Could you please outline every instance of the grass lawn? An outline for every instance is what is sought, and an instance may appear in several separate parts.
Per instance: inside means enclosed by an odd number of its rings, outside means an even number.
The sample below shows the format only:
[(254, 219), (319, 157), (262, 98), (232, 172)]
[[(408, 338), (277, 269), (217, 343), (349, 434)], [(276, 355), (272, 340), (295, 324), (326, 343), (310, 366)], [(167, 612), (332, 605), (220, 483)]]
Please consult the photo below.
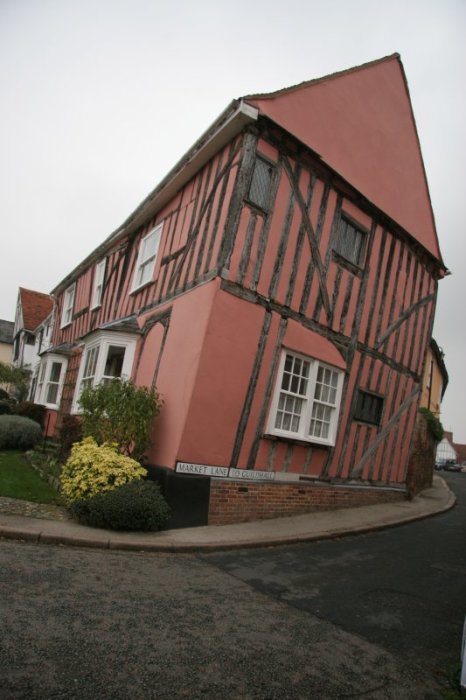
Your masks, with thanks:
[(61, 503), (60, 495), (45, 481), (38, 474), (27, 462), (21, 452), (13, 450), (0, 451), (0, 496), (15, 498), (36, 502), (47, 503)]

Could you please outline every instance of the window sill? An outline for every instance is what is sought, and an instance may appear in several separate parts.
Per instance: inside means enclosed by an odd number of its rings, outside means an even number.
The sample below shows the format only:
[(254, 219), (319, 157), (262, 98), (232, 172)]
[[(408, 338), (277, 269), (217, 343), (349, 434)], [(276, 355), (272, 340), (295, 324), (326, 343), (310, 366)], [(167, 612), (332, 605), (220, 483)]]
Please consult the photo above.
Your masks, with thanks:
[(90, 311), (92, 312), (97, 310), (101, 308), (102, 304), (103, 303), (100, 303), (90, 307)]
[(377, 422), (364, 419), (356, 417), (353, 417), (354, 422), (358, 423), (364, 426), (367, 426), (375, 428), (380, 428), (381, 424), (381, 421)]
[(261, 436), (264, 439), (271, 441), (278, 441), (300, 446), (306, 447), (317, 446), (315, 447), (329, 448), (334, 446), (334, 443), (330, 442), (321, 442), (313, 438), (305, 439), (301, 437), (296, 437), (266, 433)]
[(72, 321), (70, 321), (60, 326), (60, 330), (62, 330), (68, 327), (72, 324)]
[(250, 207), (252, 209), (257, 213), (263, 216), (267, 216), (270, 212), (270, 207), (266, 208), (246, 198), (244, 201), (246, 205)]
[(349, 260), (335, 250), (333, 250), (332, 254), (334, 262), (348, 270), (351, 273), (357, 276), (362, 276), (364, 269), (363, 265), (357, 264)]
[(147, 282), (146, 282), (135, 288), (132, 288), (128, 293), (129, 296), (136, 294), (142, 290), (143, 289), (153, 284), (155, 284), (155, 280), (151, 280)]

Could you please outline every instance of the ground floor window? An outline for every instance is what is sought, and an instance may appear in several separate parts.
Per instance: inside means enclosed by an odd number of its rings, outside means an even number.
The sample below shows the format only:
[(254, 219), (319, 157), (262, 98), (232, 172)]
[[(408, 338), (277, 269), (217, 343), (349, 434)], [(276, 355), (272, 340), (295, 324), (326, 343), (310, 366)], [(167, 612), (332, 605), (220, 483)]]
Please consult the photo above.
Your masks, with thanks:
[(37, 377), (34, 399), (35, 403), (42, 404), (50, 408), (58, 409), (61, 397), (67, 364), (67, 359), (62, 356), (50, 353), (42, 358)]
[(87, 338), (84, 348), (78, 376), (73, 404), (73, 412), (79, 412), (79, 398), (85, 388), (95, 386), (100, 383), (107, 383), (115, 379), (127, 379), (131, 376), (136, 340), (134, 335), (125, 333), (108, 332), (98, 331)]
[(289, 437), (333, 446), (335, 440), (343, 380), (343, 372), (312, 358), (297, 354), (286, 350), (282, 354), (269, 419), (268, 432), (278, 436)]

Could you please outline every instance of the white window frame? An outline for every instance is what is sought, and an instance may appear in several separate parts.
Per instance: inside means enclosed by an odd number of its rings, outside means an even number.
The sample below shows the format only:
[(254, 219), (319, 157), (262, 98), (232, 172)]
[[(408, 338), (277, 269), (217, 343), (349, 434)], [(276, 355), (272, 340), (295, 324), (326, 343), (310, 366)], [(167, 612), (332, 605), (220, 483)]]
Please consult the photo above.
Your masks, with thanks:
[(35, 391), (35, 395), (33, 399), (35, 403), (41, 403), (40, 399), (42, 394), (45, 380), (45, 376), (47, 367), (47, 363), (46, 359), (42, 359), (39, 368), (37, 378), (37, 383)]
[[(330, 446), (335, 445), (340, 410), (344, 373), (341, 369), (318, 360), (287, 349), (283, 349), (280, 360), (268, 422), (267, 433), (274, 436)], [(295, 392), (284, 388), (284, 382), (285, 364), (288, 356), (293, 359), (293, 369), (295, 368), (294, 359), (306, 364), (307, 370), (296, 381), (299, 386)], [(279, 401), (282, 394), (284, 402), (288, 396), (293, 405), (296, 427), (276, 427), (280, 420), (276, 415), (287, 413)], [(317, 378), (322, 374), (331, 377), (334, 384), (328, 387), (328, 393), (333, 399), (323, 400), (322, 396), (317, 395), (328, 385), (320, 383)], [(324, 436), (316, 434), (324, 430), (323, 423), (328, 427), (328, 433)], [(314, 406), (317, 413), (321, 412), (323, 415), (314, 415)], [(316, 432), (311, 433), (312, 424)], [(292, 377), (298, 377), (297, 373), (293, 373)]]
[[(136, 344), (136, 337), (132, 334), (103, 331), (97, 331), (88, 338), (85, 343), (81, 359), (72, 407), (72, 413), (80, 413), (79, 398), (84, 387), (83, 380), (87, 383), (87, 386), (96, 386), (104, 380), (109, 378), (104, 374), (107, 357), (110, 347), (123, 347), (125, 352), (120, 376), (119, 379), (127, 379), (131, 377)], [(95, 363), (93, 361), (92, 373), (86, 377), (84, 374), (86, 367), (87, 359), (92, 352), (97, 352)]]
[[(35, 394), (34, 403), (44, 405), (48, 408), (54, 409), (58, 409), (61, 399), (68, 360), (61, 355), (51, 353), (42, 358), (39, 369)], [(57, 389), (56, 402), (51, 402), (47, 401), (50, 386), (57, 385)], [(52, 380), (52, 372), (54, 364), (59, 364), (61, 368), (58, 381)]]
[(105, 276), (106, 262), (106, 258), (105, 258), (96, 264), (94, 271), (94, 277), (91, 309), (95, 309), (100, 307), (102, 302), (103, 290)]
[(61, 319), (61, 323), (60, 327), (63, 328), (71, 324), (72, 320), (75, 299), (76, 283), (73, 283), (66, 289), (63, 295), (63, 306)]
[[(132, 284), (130, 294), (153, 282), (153, 276), (158, 254), (163, 226), (163, 222), (149, 231), (149, 233), (141, 239), (139, 247), (138, 257), (136, 262)], [(146, 245), (151, 238), (154, 238), (154, 251), (147, 255), (145, 253), (145, 249)]]

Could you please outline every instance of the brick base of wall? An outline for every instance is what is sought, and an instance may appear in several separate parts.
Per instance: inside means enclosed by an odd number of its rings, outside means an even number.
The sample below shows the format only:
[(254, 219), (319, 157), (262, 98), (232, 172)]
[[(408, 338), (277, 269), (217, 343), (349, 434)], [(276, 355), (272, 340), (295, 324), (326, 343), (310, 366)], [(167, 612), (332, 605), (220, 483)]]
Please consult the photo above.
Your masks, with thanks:
[(405, 500), (406, 496), (404, 491), (383, 489), (375, 487), (362, 488), (320, 484), (296, 483), (247, 483), (229, 480), (211, 479), (208, 524), (213, 525), (228, 524), (296, 515), (321, 510), (368, 505)]

